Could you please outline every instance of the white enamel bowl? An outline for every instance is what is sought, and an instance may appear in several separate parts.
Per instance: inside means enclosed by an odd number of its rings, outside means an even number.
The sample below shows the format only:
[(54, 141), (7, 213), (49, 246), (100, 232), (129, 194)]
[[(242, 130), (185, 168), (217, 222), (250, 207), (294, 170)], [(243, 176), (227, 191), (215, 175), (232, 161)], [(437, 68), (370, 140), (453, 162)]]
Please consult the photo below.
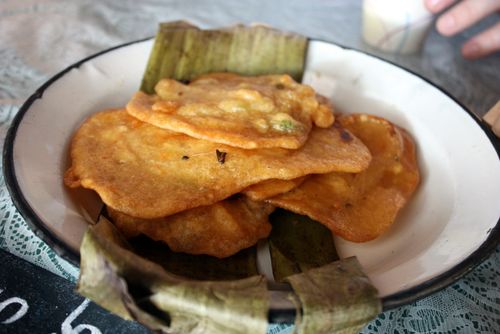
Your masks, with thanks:
[[(408, 130), (416, 141), (418, 158), (422, 174), (422, 182), (410, 204), (401, 213), (389, 232), (375, 241), (359, 244), (335, 240), (340, 257), (357, 256), (367, 274), (378, 289), (386, 308), (410, 302), (438, 290), (451, 283), (480, 263), (496, 247), (500, 234), (498, 224), (500, 213), (500, 175), (499, 142), (481, 122), (446, 93), (420, 77), (396, 66), (372, 56), (324, 42), (312, 40), (309, 46), (304, 81), (332, 99), (337, 109), (343, 112), (364, 112), (383, 116)], [(138, 89), (153, 41), (148, 39), (116, 47), (85, 59), (56, 75), (31, 96), (18, 113), (7, 136), (4, 152), (4, 170), (6, 182), (15, 204), (29, 224), (61, 255), (78, 264), (78, 249), (87, 224), (79, 204), (63, 185), (62, 176), (68, 165), (68, 146), (73, 133), (85, 118), (101, 109), (124, 106), (133, 93)]]

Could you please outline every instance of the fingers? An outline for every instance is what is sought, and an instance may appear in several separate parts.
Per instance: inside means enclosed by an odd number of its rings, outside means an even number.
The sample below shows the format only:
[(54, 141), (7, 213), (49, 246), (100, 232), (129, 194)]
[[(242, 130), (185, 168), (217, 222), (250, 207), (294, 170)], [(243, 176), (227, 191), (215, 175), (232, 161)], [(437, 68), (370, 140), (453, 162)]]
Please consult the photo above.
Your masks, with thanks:
[[(446, 36), (451, 36), (469, 27), (490, 14), (500, 10), (500, 0), (464, 0), (459, 2), (439, 17), (436, 23), (436, 27), (439, 33)], [(465, 43), (462, 48), (462, 53), (465, 58), (472, 59), (479, 58), (500, 50), (500, 23), (497, 24), (485, 31), (477, 35)], [(439, 12), (452, 5), (457, 0), (424, 0), (425, 6), (433, 13)]]
[(462, 48), (462, 53), (464, 57), (470, 59), (474, 59), (479, 58), (500, 50), (500, 21), (492, 27), (486, 30), (475, 36), (464, 44)]
[(448, 7), (457, 0), (424, 0), (424, 3), (427, 9), (433, 13), (437, 13)]
[[(436, 25), (436, 28), (442, 35), (451, 36), (467, 28), (483, 18), (494, 12), (500, 8), (500, 0), (463, 0), (438, 18)], [(441, 0), (443, 1), (450, 2), (449, 0)]]

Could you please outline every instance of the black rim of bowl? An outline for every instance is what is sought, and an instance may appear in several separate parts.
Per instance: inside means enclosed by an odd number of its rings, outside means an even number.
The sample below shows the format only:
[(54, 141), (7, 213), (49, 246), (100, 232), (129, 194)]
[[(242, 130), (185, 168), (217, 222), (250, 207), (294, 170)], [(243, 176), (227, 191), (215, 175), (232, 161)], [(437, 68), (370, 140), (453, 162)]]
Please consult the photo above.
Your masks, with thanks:
[[(55, 236), (29, 205), (21, 190), (16, 178), (13, 155), (14, 144), (18, 127), (34, 101), (42, 98), (45, 90), (68, 72), (97, 57), (115, 50), (152, 39), (152, 36), (116, 46), (99, 52), (83, 59), (66, 68), (52, 77), (36, 90), (21, 107), (12, 122), (5, 139), (3, 153), (3, 171), (6, 185), (14, 204), (35, 234), (45, 242), (61, 257), (78, 267), (79, 265), (80, 255), (69, 247), (66, 243)], [(431, 279), (416, 286), (382, 298), (383, 311), (408, 304), (434, 293), (450, 285), (482, 263), (495, 249), (500, 239), (500, 217), (494, 228), (491, 229), (487, 238), (480, 247), (459, 263), (445, 272)], [(336, 45), (344, 49), (355, 51), (391, 64), (423, 80), (457, 103), (481, 128), (485, 132), (496, 152), (500, 158), (500, 141), (485, 123), (448, 92), (417, 73), (385, 59), (369, 53), (326, 41), (315, 39), (310, 41), (318, 41)], [(278, 310), (270, 310), (271, 318), (282, 319), (286, 322), (293, 321), (294, 312), (289, 309)]]

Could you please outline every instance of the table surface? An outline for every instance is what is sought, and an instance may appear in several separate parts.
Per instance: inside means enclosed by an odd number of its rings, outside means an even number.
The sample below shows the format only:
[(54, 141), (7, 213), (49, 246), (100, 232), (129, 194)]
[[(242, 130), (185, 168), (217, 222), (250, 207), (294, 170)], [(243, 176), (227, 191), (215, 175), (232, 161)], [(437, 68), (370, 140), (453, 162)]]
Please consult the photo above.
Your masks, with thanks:
[[(103, 0), (99, 1), (29, 0), (2, 0), (0, 4), (0, 135), (3, 141), (12, 118), (27, 97), (49, 77), (82, 58), (112, 46), (154, 35), (157, 22), (185, 19), (205, 28), (225, 26), (237, 23), (262, 22), (282, 29), (299, 32), (310, 37), (330, 41), (370, 53), (398, 64), (425, 77), (448, 92), (470, 110), (481, 117), (500, 97), (500, 54), (496, 54), (478, 61), (467, 61), (460, 56), (459, 47), (469, 37), (486, 26), (498, 21), (500, 16), (496, 14), (465, 32), (452, 38), (445, 38), (431, 30), (420, 53), (409, 56), (384, 54), (369, 47), (361, 40), (361, 1), (290, 0), (286, 1), (218, 1), (172, 0), (123, 1)], [(492, 333), (500, 331), (500, 247), (472, 272), (448, 288), (412, 304), (382, 313), (364, 329), (363, 333), (392, 333), (409, 331), (419, 333), (462, 333), (473, 332)], [(78, 269), (61, 259), (29, 229), (13, 206), (2, 179), (0, 183), (0, 248), (72, 281), (78, 276)], [(275, 328), (272, 333), (290, 332), (290, 328), (285, 329)]]

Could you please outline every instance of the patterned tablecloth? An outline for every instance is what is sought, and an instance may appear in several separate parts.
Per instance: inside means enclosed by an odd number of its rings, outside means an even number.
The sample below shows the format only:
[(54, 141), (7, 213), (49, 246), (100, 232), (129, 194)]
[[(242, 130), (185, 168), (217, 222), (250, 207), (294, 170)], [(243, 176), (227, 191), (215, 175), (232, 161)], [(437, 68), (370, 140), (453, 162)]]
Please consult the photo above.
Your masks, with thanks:
[[(471, 62), (463, 60), (459, 53), (459, 45), (480, 28), (499, 20), (498, 14), (480, 25), (451, 39), (442, 38), (434, 30), (430, 33), (420, 54), (411, 56), (384, 55), (364, 45), (360, 36), (360, 1), (336, 0), (237, 1), (153, 0), (144, 1), (122, 0), (81, 1), (47, 0), (0, 0), (0, 135), (3, 141), (11, 120), (27, 97), (48, 78), (70, 64), (86, 56), (118, 44), (155, 35), (157, 22), (186, 19), (202, 27), (218, 27), (238, 23), (263, 22), (283, 29), (295, 31), (313, 37), (368, 51), (417, 72), (444, 88), (475, 113), (481, 115), (500, 98), (500, 56), (496, 54), (480, 61)], [(364, 329), (362, 333), (500, 333), (500, 247), (496, 252), (471, 273), (442, 291), (412, 304), (382, 313)], [(29, 229), (13, 205), (2, 178), (0, 182), (0, 247), (14, 254), (71, 280), (75, 280), (79, 270), (58, 256)], [(286, 333), (292, 330), (286, 326), (270, 327), (270, 333)]]

